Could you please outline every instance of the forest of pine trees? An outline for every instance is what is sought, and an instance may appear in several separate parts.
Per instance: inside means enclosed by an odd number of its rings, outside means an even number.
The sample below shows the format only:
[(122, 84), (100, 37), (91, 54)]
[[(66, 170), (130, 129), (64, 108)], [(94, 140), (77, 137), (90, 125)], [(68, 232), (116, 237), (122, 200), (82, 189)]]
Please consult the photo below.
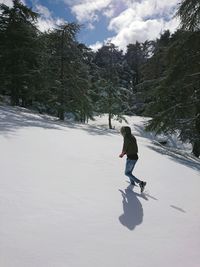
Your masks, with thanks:
[(195, 156), (200, 157), (200, 4), (199, 0), (183, 0), (178, 8), (177, 15), (181, 21), (180, 27), (173, 35), (168, 31), (163, 32), (157, 40), (148, 40), (143, 43), (136, 42), (127, 46), (126, 52), (119, 50), (113, 43), (108, 43), (95, 52), (83, 44), (78, 42), (76, 36), (81, 29), (80, 25), (73, 23), (64, 24), (48, 32), (40, 32), (36, 25), (39, 15), (23, 4), (18, 0), (13, 0), (13, 6), (9, 7), (4, 4), (0, 4), (0, 96), (9, 96), (11, 104), (34, 108), (41, 112), (53, 114), (63, 121), (66, 113), (73, 113), (77, 121), (85, 122), (95, 114), (108, 113), (108, 126), (112, 129), (112, 119), (114, 115), (120, 119), (125, 115), (144, 115), (152, 118), (146, 130), (153, 130), (157, 133), (178, 133), (181, 140), (190, 142), (193, 146), (193, 152)]

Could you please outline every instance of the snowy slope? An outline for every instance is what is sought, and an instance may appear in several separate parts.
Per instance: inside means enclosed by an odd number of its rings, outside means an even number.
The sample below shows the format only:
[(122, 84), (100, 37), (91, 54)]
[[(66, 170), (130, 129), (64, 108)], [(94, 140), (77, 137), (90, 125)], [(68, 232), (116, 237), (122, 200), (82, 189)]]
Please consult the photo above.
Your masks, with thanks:
[(124, 175), (125, 158), (121, 159), (117, 156), (121, 153), (122, 139), (118, 131), (120, 124), (115, 122), (116, 131), (109, 131), (104, 127), (107, 122), (105, 116), (87, 125), (59, 122), (54, 118), (31, 113), (24, 109), (6, 107), (0, 106), (0, 113), (0, 229), (0, 267), (132, 267), (153, 267), (157, 266), (168, 267), (200, 267), (200, 261), (200, 161), (169, 152), (153, 143), (142, 131), (144, 118), (133, 117), (129, 119), (132, 129), (138, 140), (140, 158), (136, 166), (135, 174), (138, 178), (148, 181), (145, 193), (141, 195), (138, 187), (132, 189)]

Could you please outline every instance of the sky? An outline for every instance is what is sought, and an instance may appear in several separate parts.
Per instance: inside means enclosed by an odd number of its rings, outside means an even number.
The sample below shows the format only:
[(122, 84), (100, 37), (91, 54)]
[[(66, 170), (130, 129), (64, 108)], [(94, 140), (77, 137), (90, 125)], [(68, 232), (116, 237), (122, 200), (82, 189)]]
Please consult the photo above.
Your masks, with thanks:
[[(176, 30), (179, 24), (178, 18), (173, 17), (181, 0), (23, 0), (21, 1), (41, 15), (38, 21), (38, 26), (40, 30), (45, 31), (65, 22), (75, 22), (81, 25), (81, 29), (77, 37), (79, 41), (85, 44), (95, 50), (99, 48), (108, 41), (113, 43), (121, 49), (125, 50), (127, 45), (136, 41), (143, 42), (146, 40), (151, 40), (157, 38), (164, 30), (169, 29), (172, 33)], [(0, 0), (0, 3), (4, 3), (11, 6), (12, 2), (11, 0)]]

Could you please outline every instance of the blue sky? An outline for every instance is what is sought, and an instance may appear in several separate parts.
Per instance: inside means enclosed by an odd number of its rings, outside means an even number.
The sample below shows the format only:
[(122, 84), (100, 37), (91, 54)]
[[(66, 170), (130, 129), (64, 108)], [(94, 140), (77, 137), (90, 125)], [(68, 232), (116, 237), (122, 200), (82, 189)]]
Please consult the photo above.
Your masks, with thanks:
[[(83, 26), (78, 36), (78, 40), (84, 43), (94, 49), (98, 49), (102, 44), (108, 41), (112, 42), (121, 49), (125, 49), (128, 44), (138, 41), (143, 42), (143, 41), (157, 38), (164, 30), (169, 29), (173, 32), (178, 27), (179, 23), (178, 19), (174, 18), (174, 14), (180, 1), (181, 0), (20, 0), (34, 10), (41, 14), (41, 16), (38, 22), (38, 27), (43, 31), (53, 28), (66, 21), (69, 22), (77, 22)], [(0, 0), (0, 3), (4, 3), (8, 5), (12, 5), (12, 0)]]

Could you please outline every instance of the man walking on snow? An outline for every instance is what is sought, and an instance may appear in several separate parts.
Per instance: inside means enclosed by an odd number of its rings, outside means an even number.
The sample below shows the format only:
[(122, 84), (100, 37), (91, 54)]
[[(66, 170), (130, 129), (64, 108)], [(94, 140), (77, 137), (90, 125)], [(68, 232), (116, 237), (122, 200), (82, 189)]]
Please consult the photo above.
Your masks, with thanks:
[(122, 152), (119, 156), (121, 159), (125, 154), (127, 155), (125, 171), (125, 175), (128, 176), (132, 185), (135, 185), (135, 183), (138, 183), (141, 189), (141, 193), (143, 192), (146, 184), (146, 182), (140, 180), (133, 175), (132, 172), (138, 159), (138, 148), (136, 139), (132, 133), (130, 127), (126, 126), (122, 126), (124, 127), (121, 127), (120, 131), (124, 139), (123, 147)]

